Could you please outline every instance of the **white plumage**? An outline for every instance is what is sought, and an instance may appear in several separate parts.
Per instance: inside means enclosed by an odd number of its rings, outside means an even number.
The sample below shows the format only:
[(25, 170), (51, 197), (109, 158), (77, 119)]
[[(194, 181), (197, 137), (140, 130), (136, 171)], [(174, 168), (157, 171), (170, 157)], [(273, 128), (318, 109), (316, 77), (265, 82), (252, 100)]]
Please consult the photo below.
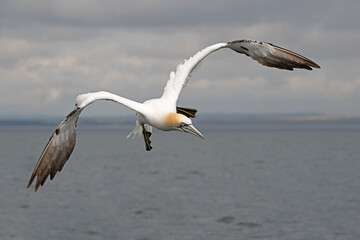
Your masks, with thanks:
[(190, 118), (195, 116), (197, 110), (193, 109), (176, 107), (176, 103), (182, 89), (186, 84), (192, 72), (201, 61), (211, 53), (220, 49), (227, 48), (248, 56), (265, 66), (289, 70), (296, 68), (301, 68), (309, 70), (313, 68), (321, 68), (316, 63), (296, 53), (274, 45), (269, 43), (251, 40), (238, 40), (230, 42), (215, 44), (205, 48), (194, 55), (177, 66), (176, 72), (171, 72), (163, 93), (160, 98), (152, 99), (141, 103), (104, 91), (82, 94), (77, 97), (75, 108), (60, 124), (56, 129), (50, 138), (48, 143), (42, 153), (29, 180), (28, 186), (29, 188), (36, 176), (35, 192), (45, 182), (48, 176), (52, 179), (59, 170), (60, 172), (65, 163), (69, 158), (75, 146), (76, 138), (76, 125), (80, 114), (86, 106), (98, 100), (108, 100), (116, 102), (135, 110), (137, 119), (135, 128), (129, 135), (133, 134), (133, 136), (143, 134), (145, 142), (146, 150), (150, 151), (152, 148), (150, 145), (150, 138), (152, 127), (165, 131), (175, 130), (190, 133), (203, 139), (203, 135), (194, 127)]

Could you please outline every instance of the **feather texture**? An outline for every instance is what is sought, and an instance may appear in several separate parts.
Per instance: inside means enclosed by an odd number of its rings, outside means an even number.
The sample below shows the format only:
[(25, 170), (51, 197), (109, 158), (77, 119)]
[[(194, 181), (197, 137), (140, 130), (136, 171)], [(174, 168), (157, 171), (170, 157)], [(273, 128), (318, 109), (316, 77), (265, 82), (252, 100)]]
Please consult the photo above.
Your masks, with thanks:
[(61, 123), (54, 132), (51, 136), (38, 161), (35, 167), (28, 183), (28, 188), (37, 176), (35, 191), (44, 184), (50, 174), (50, 180), (52, 180), (56, 174), (56, 173), (61, 171), (64, 165), (69, 158), (74, 149), (76, 141), (76, 125), (80, 114), (83, 109), (75, 108)]
[(170, 78), (167, 83), (163, 93), (162, 98), (168, 99), (170, 101), (176, 101), (183, 87), (185, 87), (194, 69), (210, 54), (222, 48), (229, 48), (238, 53), (240, 53), (250, 57), (254, 60), (263, 65), (269, 67), (274, 67), (279, 69), (292, 70), (295, 68), (300, 68), (310, 70), (313, 68), (320, 68), (320, 66), (306, 57), (286, 49), (269, 43), (253, 40), (248, 40), (244, 39), (242, 40), (238, 40), (222, 43), (215, 44), (205, 48), (194, 55), (177, 66), (176, 72), (170, 72)]

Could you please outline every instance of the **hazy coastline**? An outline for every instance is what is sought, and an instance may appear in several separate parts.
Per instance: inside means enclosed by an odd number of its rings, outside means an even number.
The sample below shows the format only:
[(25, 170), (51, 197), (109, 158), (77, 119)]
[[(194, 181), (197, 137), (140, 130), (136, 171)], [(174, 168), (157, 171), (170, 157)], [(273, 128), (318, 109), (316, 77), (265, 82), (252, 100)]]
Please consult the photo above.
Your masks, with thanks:
[[(200, 114), (192, 121), (197, 125), (203, 128), (211, 127), (212, 128), (233, 128), (238, 129), (245, 128), (274, 128), (276, 129), (287, 128), (353, 128), (360, 129), (360, 117), (354, 116), (342, 116), (311, 113), (309, 114), (231, 114), (227, 115), (223, 114)], [(103, 117), (95, 117), (81, 116), (78, 123), (83, 127), (110, 128), (128, 128), (129, 126), (133, 126), (136, 120), (135, 116)], [(41, 118), (17, 117), (9, 117), (7, 118), (0, 118), (0, 127), (4, 128), (11, 127), (55, 127), (62, 121), (62, 117), (45, 117)]]

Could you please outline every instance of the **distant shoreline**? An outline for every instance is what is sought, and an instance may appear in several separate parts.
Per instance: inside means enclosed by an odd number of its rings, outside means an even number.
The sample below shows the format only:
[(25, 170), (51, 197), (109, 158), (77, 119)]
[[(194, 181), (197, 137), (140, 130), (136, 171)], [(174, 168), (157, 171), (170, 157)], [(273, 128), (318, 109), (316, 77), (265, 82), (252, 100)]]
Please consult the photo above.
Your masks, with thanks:
[[(195, 124), (204, 129), (208, 128), (215, 129), (233, 128), (236, 129), (242, 128), (247, 129), (251, 128), (256, 129), (275, 129), (298, 128), (302, 129), (307, 128), (313, 129), (316, 128), (343, 128), (360, 129), (360, 117), (334, 116), (318, 114), (301, 115), (291, 114), (254, 114), (232, 115), (210, 114), (199, 114), (199, 116), (193, 120)], [(83, 127), (98, 128), (126, 128), (131, 127), (135, 124), (136, 118), (133, 116), (111, 117), (104, 118), (94, 117), (88, 117), (84, 116), (79, 119), (79, 126)], [(43, 127), (56, 128), (62, 119), (52, 117), (43, 119), (17, 118), (0, 119), (0, 126), (2, 129), (10, 127)]]

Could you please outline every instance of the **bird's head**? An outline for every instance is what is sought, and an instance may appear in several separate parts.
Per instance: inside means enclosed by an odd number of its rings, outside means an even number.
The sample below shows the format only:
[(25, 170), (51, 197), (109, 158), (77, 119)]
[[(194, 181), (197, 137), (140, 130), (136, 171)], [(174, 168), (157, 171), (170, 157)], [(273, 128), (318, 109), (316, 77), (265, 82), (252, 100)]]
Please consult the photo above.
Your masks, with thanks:
[(167, 124), (170, 128), (172, 130), (180, 131), (192, 134), (199, 137), (203, 139), (204, 137), (193, 125), (191, 119), (182, 114), (174, 113), (169, 113), (166, 118), (166, 122)]

